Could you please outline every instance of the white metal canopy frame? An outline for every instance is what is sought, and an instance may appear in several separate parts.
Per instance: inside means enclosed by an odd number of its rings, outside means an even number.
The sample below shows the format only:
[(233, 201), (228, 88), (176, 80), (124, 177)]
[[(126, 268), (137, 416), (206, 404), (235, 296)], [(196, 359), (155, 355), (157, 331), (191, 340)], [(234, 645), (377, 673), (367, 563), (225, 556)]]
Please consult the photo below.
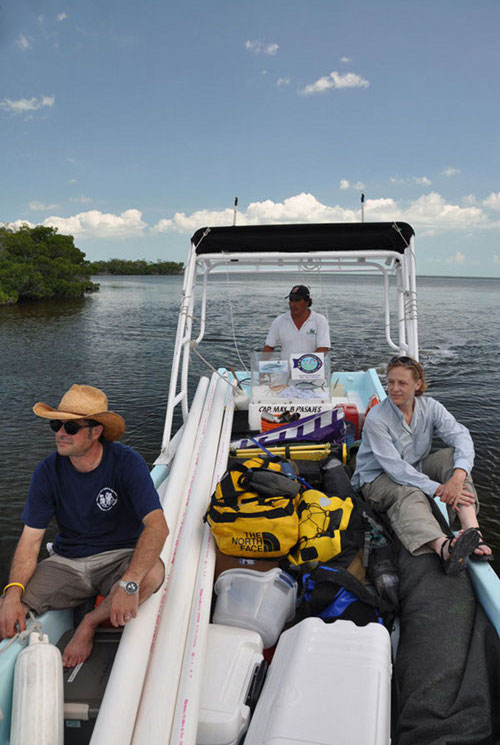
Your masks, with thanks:
[[(188, 373), (191, 344), (198, 345), (204, 337), (207, 306), (207, 284), (209, 275), (216, 270), (239, 272), (248, 268), (287, 272), (294, 269), (307, 272), (381, 274), (384, 287), (384, 315), (385, 337), (389, 348), (400, 355), (408, 355), (418, 360), (418, 343), (415, 252), (414, 247), (414, 231), (408, 223), (329, 223), (294, 225), (245, 226), (202, 228), (195, 233), (192, 239), (184, 274), (179, 316), (173, 358), (162, 446), (162, 459), (170, 460), (169, 446), (175, 409), (180, 405), (184, 422), (189, 412), (188, 399)], [(391, 277), (395, 278), (397, 313), (397, 341), (393, 340), (391, 332), (389, 288)], [(192, 339), (197, 281), (201, 279), (202, 286), (199, 311), (196, 316), (199, 326), (198, 336)]]

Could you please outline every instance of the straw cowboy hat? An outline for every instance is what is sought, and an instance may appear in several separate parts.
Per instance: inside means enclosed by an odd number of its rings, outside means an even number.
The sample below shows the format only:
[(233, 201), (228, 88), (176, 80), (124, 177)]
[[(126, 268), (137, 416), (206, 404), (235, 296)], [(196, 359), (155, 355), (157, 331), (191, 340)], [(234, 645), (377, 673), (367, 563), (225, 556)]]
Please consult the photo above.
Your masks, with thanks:
[(103, 435), (105, 440), (110, 441), (119, 439), (125, 433), (125, 421), (120, 415), (108, 410), (108, 400), (106, 394), (99, 389), (91, 386), (74, 384), (63, 396), (56, 410), (42, 402), (37, 402), (33, 407), (33, 411), (37, 416), (48, 419), (57, 419), (65, 421), (83, 418), (98, 421), (104, 428)]

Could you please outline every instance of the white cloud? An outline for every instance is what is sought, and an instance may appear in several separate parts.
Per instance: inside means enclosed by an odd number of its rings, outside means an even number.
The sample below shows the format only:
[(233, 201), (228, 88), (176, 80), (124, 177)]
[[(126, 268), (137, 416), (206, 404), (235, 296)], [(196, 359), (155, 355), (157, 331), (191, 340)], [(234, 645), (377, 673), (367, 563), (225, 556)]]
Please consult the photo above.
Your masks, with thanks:
[(290, 85), (291, 81), (291, 78), (289, 77), (282, 77), (284, 78), (279, 78), (276, 83), (277, 87), (281, 87)]
[(262, 54), (270, 56), (274, 56), (278, 53), (279, 45), (275, 43), (267, 44), (261, 41), (257, 40), (252, 41), (248, 40), (245, 43), (245, 48), (253, 53), (257, 55)]
[(0, 109), (12, 112), (16, 114), (24, 114), (29, 112), (38, 110), (44, 107), (53, 107), (55, 100), (55, 96), (42, 96), (41, 99), (34, 98), (28, 99), (24, 98), (16, 100), (5, 98), (0, 102)]
[(461, 207), (455, 204), (448, 204), (442, 196), (434, 191), (429, 194), (421, 196), (410, 205), (404, 212), (405, 217), (408, 221), (427, 228), (454, 229), (463, 229), (467, 230), (473, 227), (486, 226), (487, 220), (485, 214), (480, 208), (472, 206), (468, 207)]
[(369, 81), (352, 72), (341, 74), (336, 71), (332, 71), (329, 75), (321, 77), (313, 83), (305, 86), (300, 92), (305, 95), (321, 93), (333, 88), (339, 89), (348, 88), (366, 88), (370, 86)]
[[(431, 192), (405, 205), (389, 197), (365, 200), (364, 207), (366, 220), (378, 222), (406, 221), (413, 225), (421, 236), (449, 230), (469, 232), (473, 229), (495, 227), (498, 223), (492, 222), (480, 206), (463, 207), (449, 203), (439, 193)], [(312, 193), (300, 193), (277, 203), (269, 199), (249, 204), (246, 210), (241, 210), (238, 215), (238, 225), (244, 225), (337, 222), (359, 222), (361, 209), (321, 203)], [(91, 210), (68, 217), (50, 216), (40, 224), (55, 227), (62, 233), (81, 238), (118, 238), (141, 235), (147, 227), (139, 209), (129, 209), (120, 214), (106, 213), (96, 210)], [(174, 232), (190, 234), (204, 225), (219, 226), (230, 226), (233, 222), (233, 208), (218, 210), (201, 209), (190, 214), (177, 212), (172, 218), (165, 218), (150, 228), (152, 233)], [(6, 225), (12, 229), (17, 229), (24, 224), (33, 225), (27, 221), (17, 220)], [(460, 263), (466, 259), (458, 252), (450, 261)], [(37, 201), (32, 204), (44, 209), (48, 208)], [(350, 183), (345, 178), (341, 182)]]
[(396, 184), (406, 184), (415, 183), (421, 185), (428, 186), (432, 186), (432, 181), (425, 176), (419, 177), (413, 176), (411, 177), (402, 178), (396, 177), (391, 177), (389, 182)]
[(34, 200), (34, 201), (29, 202), (29, 208), (34, 211), (47, 211), (56, 209), (60, 205), (56, 204), (46, 204), (39, 201)]
[(451, 166), (449, 166), (443, 170), (442, 174), (449, 177), (454, 176), (460, 174), (460, 169), (455, 168)]
[(493, 255), (493, 263), (496, 265), (500, 265), (500, 255)]
[(454, 255), (446, 258), (446, 263), (455, 263), (459, 265), (463, 265), (466, 256), (459, 251)]
[(31, 228), (35, 227), (35, 225), (26, 220), (17, 220), (10, 222), (0, 222), (0, 227), (3, 227), (13, 231), (17, 231), (24, 226)]
[[(407, 221), (419, 230), (419, 234), (433, 234), (445, 230), (468, 230), (481, 227), (487, 228), (493, 226), (480, 207), (461, 207), (455, 204), (450, 204), (438, 193), (424, 195), (404, 206), (392, 198), (367, 199), (364, 204), (366, 221)], [(270, 200), (251, 203), (246, 210), (241, 210), (238, 215), (238, 225), (253, 225), (279, 223), (316, 222), (355, 222), (360, 220), (360, 210), (322, 204), (315, 196), (309, 193), (301, 193), (277, 203)], [(161, 220), (152, 228), (152, 232), (166, 232), (191, 233), (204, 225), (221, 226), (233, 225), (233, 209), (227, 208), (222, 210), (200, 210), (188, 215), (184, 213), (177, 213), (171, 218)], [(350, 183), (344, 178), (342, 182)]]
[(361, 181), (357, 181), (357, 182), (351, 184), (350, 180), (345, 179), (341, 179), (340, 184), (340, 189), (344, 191), (350, 189), (358, 190), (362, 190), (366, 187), (365, 186)]
[(16, 42), (17, 45), (20, 49), (25, 50), (31, 48), (32, 44), (30, 38), (25, 35), (21, 33), (17, 39)]
[(462, 199), (462, 202), (465, 204), (474, 205), (472, 204), (477, 204), (477, 200), (476, 196), (472, 194), (467, 194), (469, 195), (465, 195)]
[(73, 235), (80, 238), (122, 238), (140, 234), (148, 226), (142, 219), (142, 212), (137, 209), (128, 209), (118, 215), (110, 213), (105, 213), (95, 210), (80, 213), (67, 218), (55, 216), (48, 217), (42, 222), (44, 226), (56, 227), (61, 233)]
[(68, 201), (72, 203), (87, 204), (94, 202), (93, 198), (84, 196), (85, 195), (82, 195), (78, 197), (70, 197)]
[(67, 18), (67, 14), (64, 12), (62, 12), (57, 15), (57, 20), (61, 22)]
[[(255, 225), (277, 223), (328, 222), (351, 222), (356, 220), (356, 212), (352, 210), (346, 210), (338, 206), (330, 207), (319, 202), (312, 194), (301, 193), (278, 203), (268, 200), (249, 204), (247, 209), (238, 213), (238, 225)], [(181, 233), (193, 232), (201, 226), (207, 225), (218, 226), (232, 225), (234, 210), (228, 208), (218, 211), (201, 210), (188, 215), (181, 213), (176, 213), (172, 219), (162, 220), (152, 228), (154, 232), (160, 232), (171, 231)]]
[(493, 191), (483, 202), (484, 206), (488, 207), (488, 208), (496, 210), (500, 210), (500, 192), (495, 193)]
[(342, 58), (341, 56), (340, 62), (345, 64), (347, 63), (351, 63), (352, 61), (352, 59), (351, 58), (347, 56), (343, 56)]
[(69, 184), (73, 184), (77, 183), (77, 179), (73, 178), (68, 181)]

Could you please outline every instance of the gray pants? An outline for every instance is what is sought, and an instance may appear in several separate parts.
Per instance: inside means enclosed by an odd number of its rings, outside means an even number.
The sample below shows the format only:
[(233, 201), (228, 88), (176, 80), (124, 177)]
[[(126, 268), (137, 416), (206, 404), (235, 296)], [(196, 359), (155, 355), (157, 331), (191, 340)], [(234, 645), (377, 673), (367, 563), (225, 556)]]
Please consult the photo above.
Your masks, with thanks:
[[(433, 515), (428, 497), (418, 487), (397, 484), (384, 473), (378, 476), (373, 482), (362, 485), (361, 491), (372, 507), (378, 511), (386, 513), (396, 534), (405, 548), (415, 556), (432, 551), (425, 544), (442, 536), (443, 532), (439, 524)], [(429, 455), (422, 461), (422, 472), (439, 483), (444, 483), (452, 476), (454, 469), (454, 448), (445, 448)], [(479, 508), (476, 490), (469, 474), (465, 480), (464, 487), (476, 495), (476, 512)], [(451, 526), (457, 520), (457, 514), (454, 510), (447, 508)]]

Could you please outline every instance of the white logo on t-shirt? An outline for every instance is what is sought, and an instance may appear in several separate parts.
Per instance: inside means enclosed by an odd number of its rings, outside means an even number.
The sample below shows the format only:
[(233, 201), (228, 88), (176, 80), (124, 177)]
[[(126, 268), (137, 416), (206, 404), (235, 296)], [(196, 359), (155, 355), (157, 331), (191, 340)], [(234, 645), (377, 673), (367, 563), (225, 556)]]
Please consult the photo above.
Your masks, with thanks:
[(109, 511), (117, 504), (118, 500), (117, 494), (112, 488), (106, 487), (101, 489), (97, 496), (96, 501), (99, 508), (103, 511)]

